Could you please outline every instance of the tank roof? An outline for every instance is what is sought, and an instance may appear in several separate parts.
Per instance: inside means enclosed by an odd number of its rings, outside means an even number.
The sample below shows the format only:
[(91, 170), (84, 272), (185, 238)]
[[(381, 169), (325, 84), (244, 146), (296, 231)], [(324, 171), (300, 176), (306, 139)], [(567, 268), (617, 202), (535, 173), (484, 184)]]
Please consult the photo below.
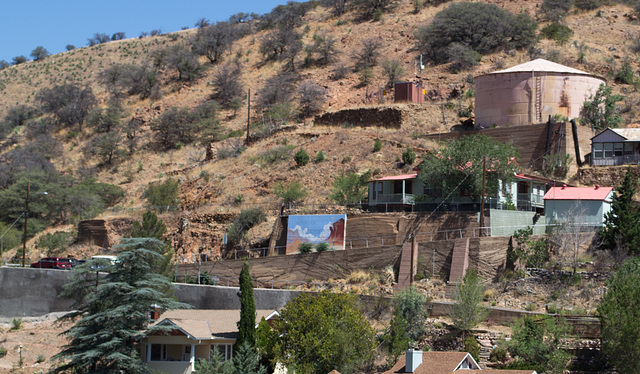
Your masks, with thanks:
[(486, 75), (523, 72), (545, 72), (583, 75), (595, 77), (600, 79), (604, 79), (595, 75), (576, 69), (556, 63), (543, 59), (539, 58), (510, 68), (485, 74)]

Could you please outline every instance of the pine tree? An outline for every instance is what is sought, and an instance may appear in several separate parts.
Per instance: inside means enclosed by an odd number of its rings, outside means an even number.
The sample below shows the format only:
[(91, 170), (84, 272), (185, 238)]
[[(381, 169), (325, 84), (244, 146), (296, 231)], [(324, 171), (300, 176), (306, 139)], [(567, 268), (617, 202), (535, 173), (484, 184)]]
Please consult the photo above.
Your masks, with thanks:
[(133, 373), (148, 373), (148, 366), (139, 358), (139, 348), (137, 344), (145, 333), (165, 330), (166, 326), (149, 328), (149, 313), (157, 307), (163, 310), (182, 308), (189, 308), (187, 304), (180, 303), (167, 296), (172, 286), (167, 278), (153, 271), (155, 265), (164, 259), (157, 251), (143, 247), (152, 239), (129, 239), (120, 245), (119, 262), (107, 269), (108, 273), (96, 287), (96, 275), (89, 262), (76, 268), (73, 280), (65, 286), (62, 296), (76, 298), (75, 311), (64, 315), (60, 320), (72, 321), (80, 317), (76, 323), (62, 334), (67, 337), (69, 342), (54, 358), (63, 362), (55, 369), (55, 373), (116, 373), (120, 372)]
[(605, 214), (605, 226), (602, 234), (605, 248), (613, 250), (619, 247), (625, 250), (630, 254), (634, 254), (640, 252), (640, 228), (638, 215), (639, 213), (638, 209), (633, 206), (633, 199), (637, 189), (636, 185), (629, 166), (622, 182), (618, 187), (612, 201), (611, 210)]
[(163, 237), (166, 231), (166, 227), (162, 221), (158, 219), (157, 215), (151, 211), (146, 211), (143, 215), (142, 222), (134, 221), (132, 230), (131, 237), (135, 238), (140, 237), (144, 237), (155, 238), (163, 242)]
[(260, 357), (254, 346), (250, 345), (247, 341), (241, 345), (235, 345), (239, 347), (234, 354), (233, 358), (234, 374), (266, 374), (266, 368), (260, 364)]
[(235, 345), (237, 347), (241, 347), (246, 343), (252, 347), (255, 347), (256, 343), (256, 332), (255, 328), (256, 314), (256, 309), (253, 290), (252, 281), (250, 273), (248, 261), (245, 262), (239, 278), (240, 288), (238, 295), (240, 298), (241, 307), (240, 316), (240, 320), (237, 325), (238, 327), (238, 338)]

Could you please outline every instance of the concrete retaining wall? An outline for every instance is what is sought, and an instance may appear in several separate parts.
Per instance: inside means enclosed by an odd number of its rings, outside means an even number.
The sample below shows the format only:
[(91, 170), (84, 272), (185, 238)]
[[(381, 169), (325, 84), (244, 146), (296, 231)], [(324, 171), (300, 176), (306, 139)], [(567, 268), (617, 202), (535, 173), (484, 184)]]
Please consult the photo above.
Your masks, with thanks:
[(502, 210), (490, 209), (491, 223), (491, 236), (511, 236), (517, 230), (529, 226), (533, 226), (533, 235), (545, 235), (545, 216), (539, 216), (534, 225), (534, 218), (537, 212), (508, 210)]

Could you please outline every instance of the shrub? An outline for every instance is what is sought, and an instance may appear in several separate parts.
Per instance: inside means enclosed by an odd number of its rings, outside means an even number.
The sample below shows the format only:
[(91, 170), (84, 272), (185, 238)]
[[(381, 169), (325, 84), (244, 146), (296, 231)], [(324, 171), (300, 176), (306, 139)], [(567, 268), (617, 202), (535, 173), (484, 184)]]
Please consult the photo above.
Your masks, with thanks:
[(506, 360), (507, 356), (507, 350), (505, 347), (499, 346), (491, 350), (490, 355), (490, 361), (493, 362), (503, 362)]
[(327, 99), (327, 90), (320, 85), (310, 80), (305, 80), (300, 85), (298, 89), (298, 94), (300, 106), (300, 113), (302, 117), (308, 117), (321, 111)]
[(294, 161), (296, 162), (297, 166), (304, 166), (309, 162), (310, 158), (309, 154), (307, 152), (304, 148), (300, 148), (294, 155)]
[(360, 50), (356, 51), (353, 56), (356, 70), (360, 71), (365, 68), (371, 68), (377, 65), (377, 62), (380, 55), (380, 50), (382, 46), (381, 40), (378, 38), (370, 38), (362, 41)]
[(450, 70), (454, 73), (458, 73), (469, 69), (475, 66), (480, 62), (482, 55), (465, 45), (458, 43), (451, 43), (448, 47), (446, 52), (448, 55), (451, 63)]
[[(330, 199), (341, 205), (353, 204), (361, 202), (366, 196), (368, 188), (368, 182), (371, 177), (371, 172), (367, 171), (366, 173), (360, 174), (349, 172), (345, 174), (341, 174), (335, 177), (329, 196)], [(346, 160), (347, 155), (343, 160), (343, 164), (351, 160)]]
[(573, 1), (571, 0), (543, 0), (541, 7), (541, 10), (547, 19), (552, 22), (558, 22), (563, 20), (566, 16), (571, 8)]
[(286, 184), (282, 183), (278, 183), (274, 186), (273, 191), (274, 194), (282, 199), (284, 204), (289, 204), (302, 202), (307, 196), (308, 192), (300, 182), (296, 181), (291, 182)]
[(45, 359), (44, 355), (40, 354), (36, 357), (36, 362), (39, 363), (41, 363), (45, 361)]
[(387, 77), (387, 81), (386, 86), (388, 88), (392, 88), (396, 82), (401, 81), (403, 76), (405, 73), (400, 61), (396, 59), (390, 60), (392, 59), (388, 59), (383, 62), (382, 66), (383, 70)]
[(76, 234), (72, 232), (59, 231), (54, 233), (48, 233), (40, 237), (40, 238), (37, 244), (38, 248), (46, 248), (48, 254), (50, 252), (55, 253), (65, 249), (74, 242)]
[(403, 150), (402, 157), (402, 162), (406, 165), (411, 165), (414, 163), (416, 156), (415, 151), (409, 146), (408, 145), (404, 151)]
[(308, 242), (302, 242), (298, 247), (299, 252), (304, 254), (309, 253), (311, 252), (313, 248), (313, 244), (312, 244)]
[(464, 349), (467, 353), (468, 351), (476, 361), (479, 362), (480, 347), (475, 337), (473, 336), (467, 336), (464, 341)]
[(150, 183), (143, 193), (142, 197), (146, 199), (148, 206), (159, 210), (169, 206), (177, 205), (181, 202), (178, 197), (179, 187), (179, 180), (168, 179), (163, 182), (154, 182)]
[(327, 160), (327, 156), (324, 151), (319, 151), (316, 153), (315, 160), (317, 162), (323, 162)]
[(331, 248), (328, 243), (324, 242), (321, 242), (316, 245), (316, 252), (323, 252), (331, 249)]
[(229, 245), (234, 246), (240, 244), (245, 238), (246, 232), (255, 226), (265, 221), (266, 219), (266, 215), (260, 207), (244, 210), (238, 215), (227, 232), (228, 241)]
[(562, 44), (566, 43), (574, 34), (573, 30), (567, 26), (556, 22), (554, 22), (544, 27), (540, 32), (541, 36), (547, 39), (554, 40)]
[(267, 164), (273, 164), (290, 159), (291, 156), (292, 146), (286, 145), (279, 145), (264, 151), (259, 157), (261, 161)]
[(7, 349), (3, 347), (0, 347), (0, 358), (3, 358), (7, 353)]
[(452, 61), (447, 49), (453, 43), (459, 43), (480, 54), (485, 54), (508, 49), (523, 49), (535, 44), (537, 23), (525, 13), (514, 15), (492, 4), (463, 2), (452, 4), (437, 14), (429, 25), (419, 28), (416, 37), (417, 41), (416, 48), (430, 60), (439, 64)]
[(633, 69), (629, 62), (630, 61), (625, 61), (620, 69), (615, 72), (615, 83), (627, 84), (635, 86), (638, 84), (638, 80), (636, 77)]
[(601, 0), (574, 0), (574, 4), (576, 8), (585, 11), (593, 10), (598, 8), (602, 6), (602, 4)]
[(20, 318), (13, 318), (11, 322), (11, 331), (16, 331), (20, 330), (23, 326), (23, 320)]
[(378, 138), (376, 138), (374, 142), (373, 152), (378, 152), (380, 151), (382, 147), (382, 143), (380, 139)]

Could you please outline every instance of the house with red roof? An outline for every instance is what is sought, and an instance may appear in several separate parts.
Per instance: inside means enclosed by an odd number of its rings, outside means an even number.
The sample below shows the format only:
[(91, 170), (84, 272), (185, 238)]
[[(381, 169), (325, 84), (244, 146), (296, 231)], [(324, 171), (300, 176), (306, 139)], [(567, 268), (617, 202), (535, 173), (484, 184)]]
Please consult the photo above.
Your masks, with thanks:
[(611, 204), (614, 192), (612, 187), (602, 187), (598, 185), (594, 187), (570, 187), (564, 186), (550, 188), (544, 196), (546, 225), (549, 225), (559, 221), (565, 221), (569, 220), (587, 226), (594, 226), (603, 227), (605, 220), (605, 216), (611, 209)]

